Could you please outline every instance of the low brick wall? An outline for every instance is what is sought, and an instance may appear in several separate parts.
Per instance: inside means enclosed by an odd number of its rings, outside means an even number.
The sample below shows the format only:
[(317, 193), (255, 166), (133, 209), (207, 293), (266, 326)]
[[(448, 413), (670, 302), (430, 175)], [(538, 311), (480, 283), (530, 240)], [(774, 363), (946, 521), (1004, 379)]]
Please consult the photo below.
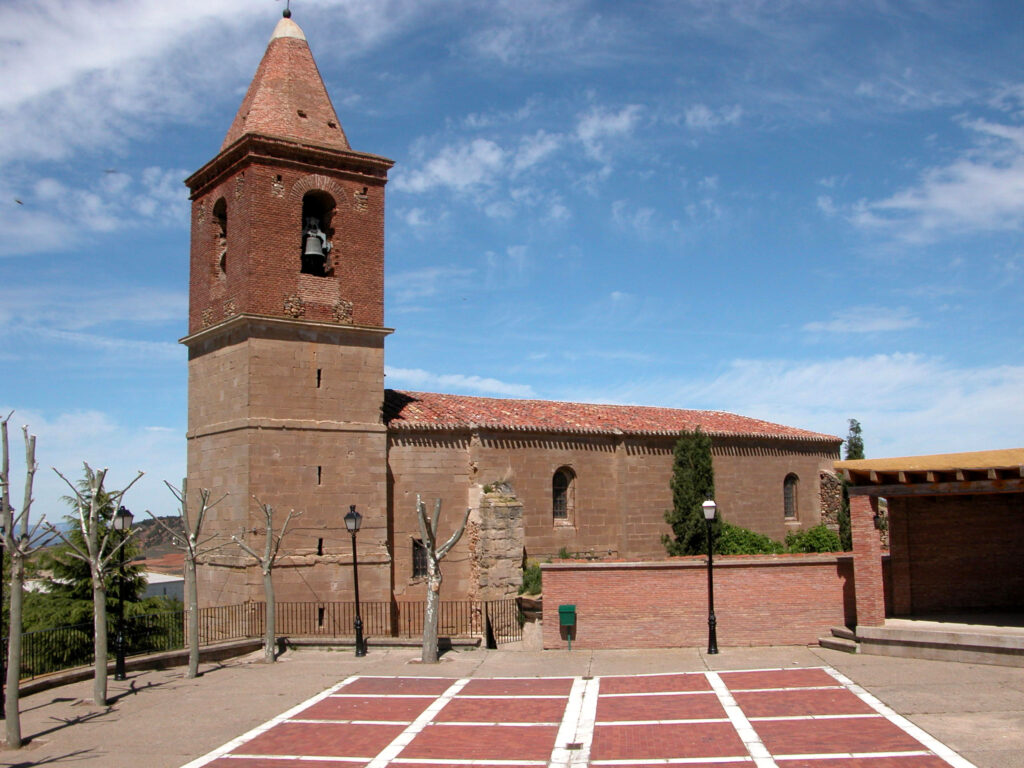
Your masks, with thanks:
[[(566, 648), (565, 630), (559, 626), (558, 606), (562, 604), (576, 604), (577, 626), (572, 645), (581, 649), (707, 646), (708, 637), (707, 559), (696, 557), (652, 562), (597, 562), (565, 561), (543, 564), (544, 648)], [(715, 603), (719, 646), (805, 645), (814, 643), (832, 627), (855, 623), (853, 560), (850, 554), (817, 554), (766, 556), (723, 556), (714, 561)]]

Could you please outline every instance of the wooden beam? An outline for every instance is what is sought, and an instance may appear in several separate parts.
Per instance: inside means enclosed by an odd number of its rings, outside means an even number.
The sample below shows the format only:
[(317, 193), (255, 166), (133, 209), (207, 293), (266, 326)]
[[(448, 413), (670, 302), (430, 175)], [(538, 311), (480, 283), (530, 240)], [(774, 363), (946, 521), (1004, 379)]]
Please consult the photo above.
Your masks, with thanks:
[(926, 483), (902, 485), (896, 484), (851, 486), (848, 491), (851, 496), (865, 495), (886, 497), (903, 496), (925, 496), (1006, 493), (1024, 493), (1024, 478), (1002, 478), (994, 480), (974, 480)]

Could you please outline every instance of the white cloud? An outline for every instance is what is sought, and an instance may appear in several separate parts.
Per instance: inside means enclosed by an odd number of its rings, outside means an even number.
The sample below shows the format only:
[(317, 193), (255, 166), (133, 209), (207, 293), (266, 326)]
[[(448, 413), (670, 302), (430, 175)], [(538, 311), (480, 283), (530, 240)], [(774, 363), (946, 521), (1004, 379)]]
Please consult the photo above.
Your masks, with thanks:
[(390, 275), (387, 279), (387, 289), (397, 302), (404, 303), (437, 295), (447, 291), (457, 290), (466, 285), (470, 277), (475, 273), (474, 269), (449, 266), (437, 266)]
[(637, 207), (631, 206), (629, 202), (624, 200), (618, 200), (612, 203), (612, 219), (619, 228), (631, 230), (641, 237), (650, 237), (654, 232), (656, 212), (653, 208), (642, 206)]
[(27, 286), (8, 283), (0, 287), (0, 323), (8, 327), (29, 325), (64, 331), (77, 331), (107, 325), (178, 322), (187, 314), (188, 295), (182, 291), (169, 291), (136, 286), (110, 285), (92, 288), (84, 293), (80, 286), (56, 283), (51, 283), (44, 286)]
[(975, 145), (948, 165), (930, 168), (923, 173), (918, 183), (882, 200), (860, 202), (854, 209), (851, 221), (867, 230), (888, 234), (903, 241), (917, 244), (930, 243), (944, 236), (999, 230), (1014, 231), (1024, 227), (1024, 127), (977, 120), (964, 123), (964, 127), (974, 132)]
[(586, 113), (578, 117), (575, 133), (577, 138), (583, 145), (588, 156), (600, 162), (608, 162), (604, 142), (609, 139), (622, 139), (631, 134), (638, 122), (643, 108), (639, 105), (633, 104), (616, 111), (600, 106), (594, 106)]
[(821, 195), (817, 197), (816, 203), (819, 210), (827, 216), (831, 217), (837, 213), (837, 209), (832, 197), (828, 195)]
[(424, 163), (420, 169), (396, 175), (392, 183), (400, 190), (415, 193), (423, 193), (438, 187), (445, 187), (461, 192), (476, 187), (495, 183), (503, 170), (506, 162), (506, 152), (493, 141), (478, 138), (470, 141), (442, 148), (436, 156)]
[(513, 161), (513, 172), (519, 172), (532, 167), (542, 161), (561, 147), (565, 139), (561, 135), (551, 134), (539, 129), (534, 135), (523, 137)]
[(419, 369), (409, 369), (386, 367), (385, 374), (388, 378), (387, 387), (409, 387), (419, 390), (427, 388), (449, 391), (479, 393), (487, 395), (496, 395), (518, 397), (530, 397), (535, 394), (529, 385), (514, 384), (491, 378), (475, 375), (453, 374), (435, 374)]
[(711, 131), (719, 127), (738, 123), (743, 113), (742, 107), (735, 105), (722, 108), (716, 111), (703, 104), (695, 104), (685, 110), (685, 122), (687, 127), (693, 130)]
[(906, 308), (895, 308), (876, 306), (862, 306), (841, 310), (834, 313), (831, 320), (809, 322), (803, 326), (803, 330), (811, 332), (849, 333), (867, 333), (890, 332), (922, 327), (923, 323)]
[[(38, 466), (34, 486), (33, 520), (43, 515), (51, 522), (59, 522), (71, 509), (59, 499), (70, 490), (51, 468), (56, 468), (74, 483), (81, 476), (83, 460), (96, 469), (109, 468), (107, 489), (122, 488), (133, 479), (138, 469), (146, 473), (124, 499), (139, 520), (147, 509), (158, 515), (174, 514), (176, 510), (174, 499), (163, 484), (165, 479), (177, 485), (185, 473), (185, 452), (184, 425), (154, 425), (134, 426), (121, 423), (109, 414), (92, 410), (73, 411), (51, 415), (35, 411), (15, 411), (10, 421), (10, 440), (12, 452), (12, 480), (19, 506), (24, 479), (24, 458), (21, 425), (28, 425), (30, 434), (37, 435), (36, 458)], [(3, 415), (12, 410), (4, 405)]]

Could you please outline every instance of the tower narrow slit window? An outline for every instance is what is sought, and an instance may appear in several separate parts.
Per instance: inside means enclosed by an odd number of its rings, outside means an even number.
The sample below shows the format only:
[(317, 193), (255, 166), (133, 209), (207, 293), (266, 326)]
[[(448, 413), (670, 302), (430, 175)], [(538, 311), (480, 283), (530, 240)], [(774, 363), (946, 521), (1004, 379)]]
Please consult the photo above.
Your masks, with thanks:
[(227, 231), (227, 221), (226, 200), (221, 196), (214, 205), (212, 213), (212, 219), (214, 226), (214, 248), (216, 269), (218, 276), (226, 275)]

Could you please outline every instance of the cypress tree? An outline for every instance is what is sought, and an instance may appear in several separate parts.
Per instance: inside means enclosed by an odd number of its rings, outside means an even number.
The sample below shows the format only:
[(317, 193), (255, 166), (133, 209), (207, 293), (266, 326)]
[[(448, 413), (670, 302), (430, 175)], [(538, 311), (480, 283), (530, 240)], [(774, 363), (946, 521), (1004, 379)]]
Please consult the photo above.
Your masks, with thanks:
[[(703, 501), (714, 497), (714, 478), (711, 448), (711, 439), (698, 428), (693, 432), (682, 432), (674, 448), (674, 461), (671, 485), (673, 496), (673, 509), (665, 512), (665, 520), (673, 528), (673, 536), (663, 535), (662, 541), (669, 555), (687, 555), (707, 553), (707, 533), (702, 507)], [(722, 528), (719, 516), (712, 524), (712, 540), (716, 541)]]

